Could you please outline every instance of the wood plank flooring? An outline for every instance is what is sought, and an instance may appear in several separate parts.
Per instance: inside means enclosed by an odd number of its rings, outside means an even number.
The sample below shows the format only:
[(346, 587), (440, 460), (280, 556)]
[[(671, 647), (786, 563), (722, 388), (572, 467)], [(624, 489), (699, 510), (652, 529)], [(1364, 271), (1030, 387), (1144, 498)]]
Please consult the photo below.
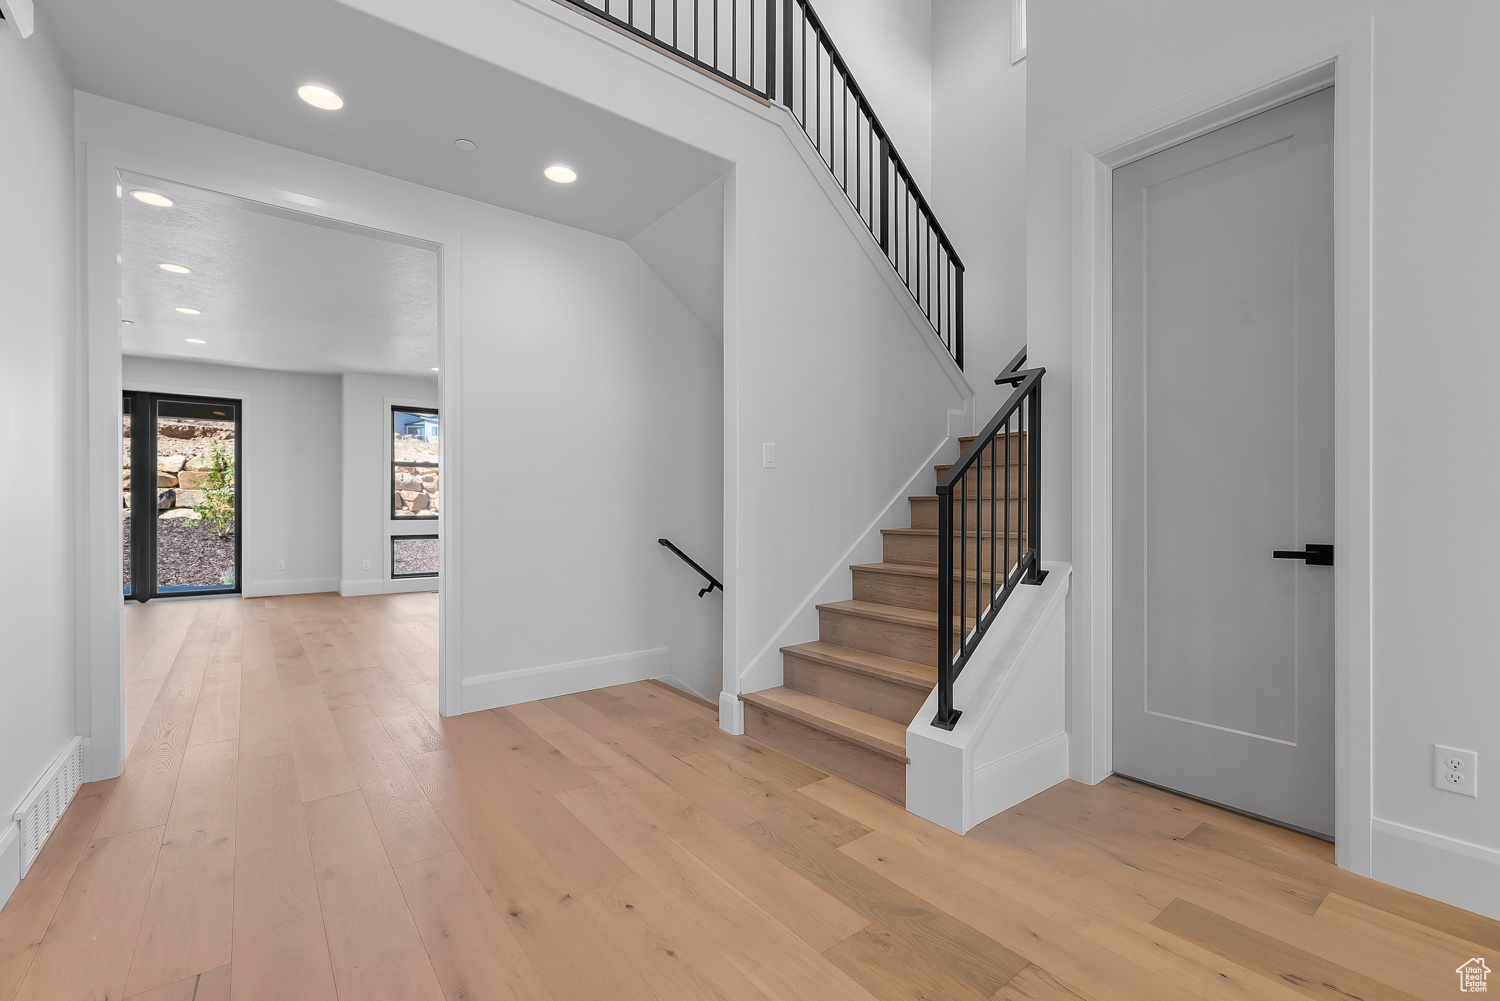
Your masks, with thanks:
[(1500, 923), (1349, 874), (1333, 865), (1329, 845), (1120, 779), (1089, 788), (1065, 782), (958, 838), (875, 795), (757, 743), (718, 731), (713, 706), (644, 682), (446, 720), (436, 717), (436, 596), (418, 594), (348, 599), (330, 595), (161, 602), (127, 608), (127, 726), (135, 738), (121, 779), (86, 785), (0, 917), (0, 1000), (270, 1001), (283, 998), (550, 1001), (1085, 1001), (1203, 999), (1439, 999), (1456, 995), (1456, 967), (1473, 956), (1500, 954)]

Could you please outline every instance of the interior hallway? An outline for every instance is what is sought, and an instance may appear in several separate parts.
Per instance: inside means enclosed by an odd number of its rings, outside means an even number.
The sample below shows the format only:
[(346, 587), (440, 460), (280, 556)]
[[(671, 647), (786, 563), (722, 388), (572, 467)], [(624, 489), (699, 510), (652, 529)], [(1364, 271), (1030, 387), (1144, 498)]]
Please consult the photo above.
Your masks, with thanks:
[(1031, 1001), (1220, 998), (1449, 998), (1462, 961), (1500, 950), (1500, 923), (1336, 869), (1327, 844), (1115, 778), (1093, 788), (1065, 782), (960, 838), (840, 780), (718, 728), (713, 708), (649, 682), (442, 720), (435, 715), (436, 595), (418, 594), (345, 599), (332, 595), (163, 602), (127, 608), (129, 723), (137, 735), (122, 778), (85, 786), (0, 917), (0, 999), (140, 998), (161, 1001), (298, 998), (602, 1001), (912, 999)]

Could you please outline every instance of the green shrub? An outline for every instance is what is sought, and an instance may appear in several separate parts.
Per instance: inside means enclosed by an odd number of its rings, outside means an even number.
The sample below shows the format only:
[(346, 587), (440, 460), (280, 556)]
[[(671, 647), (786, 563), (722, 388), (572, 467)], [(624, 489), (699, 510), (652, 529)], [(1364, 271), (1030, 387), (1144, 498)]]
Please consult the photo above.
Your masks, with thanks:
[(207, 526), (222, 537), (234, 531), (235, 523), (235, 472), (234, 463), (221, 441), (215, 440), (210, 443), (209, 466), (204, 484), (205, 503), (193, 508)]

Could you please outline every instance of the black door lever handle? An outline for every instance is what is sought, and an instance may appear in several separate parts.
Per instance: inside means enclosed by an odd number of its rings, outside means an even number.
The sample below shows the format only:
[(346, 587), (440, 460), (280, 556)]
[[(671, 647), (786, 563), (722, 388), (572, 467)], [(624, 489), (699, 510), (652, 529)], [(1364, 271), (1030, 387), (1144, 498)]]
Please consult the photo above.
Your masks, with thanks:
[(1304, 560), (1308, 566), (1332, 566), (1334, 562), (1333, 557), (1333, 546), (1326, 544), (1308, 544), (1305, 551), (1273, 551), (1273, 557), (1277, 559), (1299, 559)]

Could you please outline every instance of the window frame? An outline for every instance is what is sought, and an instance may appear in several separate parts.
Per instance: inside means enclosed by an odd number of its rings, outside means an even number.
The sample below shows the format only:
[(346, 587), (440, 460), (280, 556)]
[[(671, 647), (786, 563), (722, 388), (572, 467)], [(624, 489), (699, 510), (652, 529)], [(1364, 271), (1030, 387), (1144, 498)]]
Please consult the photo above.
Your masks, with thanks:
[[(404, 580), (426, 578), (438, 578), (441, 574), (441, 565), (437, 571), (416, 573), (396, 573), (396, 548), (398, 542), (406, 540), (431, 539), (441, 546), (439, 533), (428, 533), (389, 535), (390, 546), (389, 555), (389, 580)], [(439, 557), (441, 563), (441, 550)]]
[(397, 462), (394, 455), (395, 440), (394, 417), (396, 413), (421, 414), (439, 418), (439, 432), (441, 436), (441, 415), (439, 410), (431, 407), (396, 404), (390, 404), (386, 432), (391, 449), (388, 470), (391, 477), (387, 484), (387, 489), (391, 503), (388, 506), (388, 521), (401, 524), (415, 522), (436, 522), (441, 520), (441, 510), (436, 514), (398, 515), (393, 496), (397, 493), (395, 486), (395, 473), (397, 466), (418, 467), (431, 468), (438, 472), (441, 491), (441, 462)]

